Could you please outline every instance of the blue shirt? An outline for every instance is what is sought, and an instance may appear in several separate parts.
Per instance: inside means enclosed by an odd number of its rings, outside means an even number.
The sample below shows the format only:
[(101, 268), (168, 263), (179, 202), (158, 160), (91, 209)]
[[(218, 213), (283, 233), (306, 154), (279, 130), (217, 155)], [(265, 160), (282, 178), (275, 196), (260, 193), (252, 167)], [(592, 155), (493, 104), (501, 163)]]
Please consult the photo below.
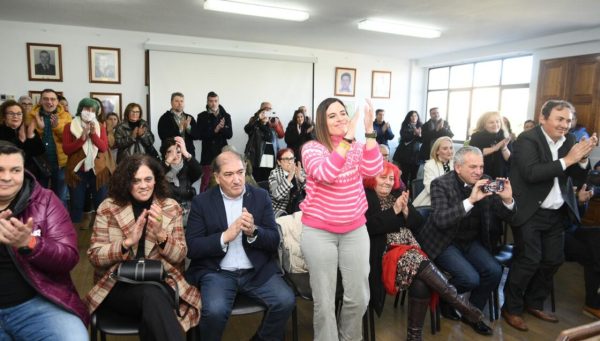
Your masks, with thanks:
[[(242, 236), (243, 232), (240, 232), (235, 239), (226, 244), (223, 241), (223, 235), (221, 235), (221, 245), (226, 252), (225, 256), (220, 263), (220, 267), (225, 270), (232, 271), (243, 269), (250, 269), (254, 267), (245, 252), (242, 241)], [(244, 192), (236, 198), (231, 198), (224, 194), (222, 190), (221, 191), (225, 208), (227, 220), (227, 225), (230, 226), (237, 219), (241, 216), (243, 207), (243, 197), (245, 192), (244, 188)]]

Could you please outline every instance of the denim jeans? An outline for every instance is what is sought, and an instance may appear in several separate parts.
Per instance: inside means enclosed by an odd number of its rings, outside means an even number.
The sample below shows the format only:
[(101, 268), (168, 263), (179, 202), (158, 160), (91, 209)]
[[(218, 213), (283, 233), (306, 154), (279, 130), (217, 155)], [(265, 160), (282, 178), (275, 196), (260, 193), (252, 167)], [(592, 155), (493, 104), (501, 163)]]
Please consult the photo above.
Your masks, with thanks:
[(27, 301), (14, 307), (0, 309), (0, 341), (24, 340), (33, 341), (39, 340), (50, 341), (85, 341), (89, 339), (87, 329), (79, 317), (72, 313), (68, 312), (40, 296), (37, 296)]
[(49, 178), (42, 179), (38, 179), (40, 183), (43, 187), (51, 189), (55, 194), (63, 203), (63, 205), (68, 209), (67, 202), (67, 187), (65, 183), (65, 173), (64, 168), (57, 168), (53, 170)]
[(107, 193), (107, 187), (103, 185), (100, 189), (96, 189), (96, 176), (92, 170), (85, 172), (80, 170), (76, 173), (80, 180), (77, 186), (73, 188), (69, 187), (70, 193), (71, 218), (74, 224), (81, 223), (83, 216), (83, 210), (86, 199), (87, 189), (91, 192), (95, 210), (106, 197)]
[(202, 300), (202, 308), (200, 324), (200, 332), (202, 341), (217, 341), (222, 339), (222, 335), (231, 312), (234, 301), (238, 292), (266, 306), (267, 311), (256, 334), (260, 340), (283, 340), (286, 324), (295, 306), (295, 295), (279, 274), (275, 274), (268, 280), (260, 286), (254, 286), (249, 283), (254, 274), (254, 270), (246, 270), (232, 271), (220, 270), (222, 271), (205, 274), (200, 280), (199, 284)]
[(434, 261), (437, 266), (451, 275), (450, 283), (456, 287), (459, 293), (471, 291), (470, 301), (474, 306), (481, 310), (484, 308), (491, 292), (497, 288), (501, 279), (502, 273), (502, 267), (490, 253), (479, 241), (473, 241), (466, 247), (460, 248), (451, 243)]

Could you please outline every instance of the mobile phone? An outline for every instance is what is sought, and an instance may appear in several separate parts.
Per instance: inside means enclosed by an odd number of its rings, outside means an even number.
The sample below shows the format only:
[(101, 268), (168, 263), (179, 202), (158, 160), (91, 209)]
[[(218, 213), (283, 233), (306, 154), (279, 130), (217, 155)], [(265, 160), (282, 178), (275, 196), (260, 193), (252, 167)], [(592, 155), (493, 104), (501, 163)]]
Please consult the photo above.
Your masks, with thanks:
[(504, 188), (504, 180), (498, 179), (494, 180), (492, 180), (486, 184), (482, 186), (482, 191), (485, 193), (490, 193), (488, 192), (495, 193), (502, 192)]

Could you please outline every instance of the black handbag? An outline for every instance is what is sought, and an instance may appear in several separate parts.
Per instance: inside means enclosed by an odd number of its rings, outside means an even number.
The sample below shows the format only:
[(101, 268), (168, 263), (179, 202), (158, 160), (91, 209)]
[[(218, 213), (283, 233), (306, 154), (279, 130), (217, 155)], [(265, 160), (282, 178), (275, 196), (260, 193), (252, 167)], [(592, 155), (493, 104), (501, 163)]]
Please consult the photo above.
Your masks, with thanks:
[[(130, 284), (148, 284), (156, 286), (168, 297), (172, 298), (173, 308), (177, 311), (177, 316), (181, 316), (179, 310), (179, 292), (177, 283), (165, 270), (161, 261), (152, 259), (139, 258), (137, 259), (125, 261), (119, 264), (118, 268), (110, 275), (118, 281)], [(167, 278), (171, 278), (175, 282), (174, 297), (169, 293), (163, 284)]]
[(36, 155), (31, 157), (32, 162), (37, 170), (37, 175), (41, 177), (46, 178), (50, 177), (52, 173), (52, 169), (48, 160), (45, 154), (39, 154), (41, 155)]

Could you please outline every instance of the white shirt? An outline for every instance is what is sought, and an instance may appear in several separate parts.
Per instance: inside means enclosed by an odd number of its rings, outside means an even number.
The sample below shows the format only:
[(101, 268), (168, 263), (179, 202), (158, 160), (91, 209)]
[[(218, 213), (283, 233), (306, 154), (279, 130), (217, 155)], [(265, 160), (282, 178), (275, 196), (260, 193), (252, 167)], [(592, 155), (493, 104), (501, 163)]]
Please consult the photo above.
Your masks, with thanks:
[[(540, 208), (549, 209), (557, 209), (561, 208), (564, 203), (564, 200), (561, 193), (559, 184), (558, 177), (554, 177), (553, 181), (553, 185), (549, 193), (542, 203)], [(552, 160), (554, 161), (558, 159), (558, 151), (567, 139), (563, 136), (557, 141), (555, 142), (547, 135), (543, 128), (541, 128), (543, 133), (549, 146), (552, 156)], [(563, 171), (566, 169), (566, 165), (563, 159), (561, 157), (560, 161)]]
[[(223, 242), (223, 233), (220, 240), (222, 248), (226, 252), (225, 256), (220, 263), (220, 267), (225, 270), (232, 271), (243, 269), (250, 269), (254, 267), (245, 252), (242, 241), (242, 232), (240, 232), (235, 239), (226, 244)], [(230, 226), (235, 220), (241, 216), (243, 207), (243, 197), (245, 192), (244, 188), (244, 192), (236, 198), (230, 198), (224, 194), (222, 190), (221, 191), (225, 208), (227, 220), (227, 226)]]

